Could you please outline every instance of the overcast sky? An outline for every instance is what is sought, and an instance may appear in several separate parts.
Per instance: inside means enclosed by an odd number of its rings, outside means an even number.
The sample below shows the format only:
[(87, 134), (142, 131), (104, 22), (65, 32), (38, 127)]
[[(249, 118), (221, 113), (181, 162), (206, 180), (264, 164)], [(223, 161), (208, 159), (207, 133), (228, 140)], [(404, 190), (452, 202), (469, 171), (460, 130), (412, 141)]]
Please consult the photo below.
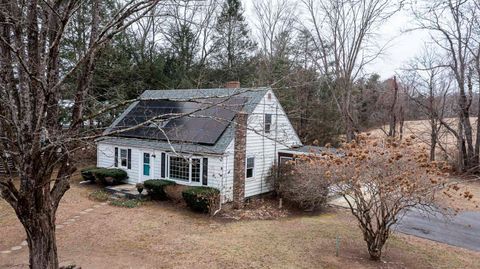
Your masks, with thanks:
[[(378, 73), (383, 79), (387, 79), (395, 75), (395, 73), (400, 71), (407, 64), (409, 60), (418, 55), (421, 51), (429, 37), (428, 33), (421, 31), (406, 32), (407, 29), (411, 29), (413, 23), (412, 18), (409, 14), (408, 10), (403, 10), (394, 15), (394, 16), (378, 30), (378, 43), (381, 45), (388, 43), (389, 45), (382, 56), (368, 66), (366, 72), (371, 73)], [(243, 0), (247, 18), (255, 18), (255, 12), (252, 2), (257, 0)], [(251, 21), (249, 21), (253, 31), (255, 31), (255, 27)], [(303, 19), (300, 14), (300, 19)]]

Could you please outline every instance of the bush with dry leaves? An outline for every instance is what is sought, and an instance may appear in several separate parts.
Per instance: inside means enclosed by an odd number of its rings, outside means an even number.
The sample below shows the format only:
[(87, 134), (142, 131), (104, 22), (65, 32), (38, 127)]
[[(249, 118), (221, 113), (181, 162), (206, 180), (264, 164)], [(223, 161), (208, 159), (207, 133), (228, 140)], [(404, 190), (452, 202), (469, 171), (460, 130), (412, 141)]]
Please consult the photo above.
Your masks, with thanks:
[(413, 136), (401, 141), (389, 138), (383, 139), (373, 138), (368, 135), (360, 135), (355, 142), (342, 144), (343, 155), (331, 154), (326, 152), (321, 155), (311, 156), (299, 156), (295, 163), (295, 174), (301, 174), (305, 181), (322, 180), (325, 185), (331, 185), (336, 194), (344, 197), (348, 204), (351, 212), (357, 220), (366, 241), (371, 260), (381, 260), (382, 249), (390, 234), (392, 227), (407, 210), (413, 208), (421, 208), (428, 213), (438, 208), (434, 205), (436, 194), (440, 192), (447, 192), (446, 172), (449, 168), (445, 163), (429, 161), (429, 156), (424, 150), (413, 143), (415, 138)]

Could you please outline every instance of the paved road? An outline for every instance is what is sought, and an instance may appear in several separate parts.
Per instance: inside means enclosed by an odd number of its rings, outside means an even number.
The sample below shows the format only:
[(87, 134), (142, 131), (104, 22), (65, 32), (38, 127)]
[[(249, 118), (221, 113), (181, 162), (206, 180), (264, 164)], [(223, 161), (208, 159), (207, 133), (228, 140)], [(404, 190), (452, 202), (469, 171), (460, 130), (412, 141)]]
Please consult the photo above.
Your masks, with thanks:
[(414, 210), (407, 213), (396, 226), (395, 230), (404, 233), (452, 245), (457, 246), (476, 251), (480, 251), (480, 212), (462, 212), (455, 216), (447, 218), (440, 214), (426, 216), (418, 211)]

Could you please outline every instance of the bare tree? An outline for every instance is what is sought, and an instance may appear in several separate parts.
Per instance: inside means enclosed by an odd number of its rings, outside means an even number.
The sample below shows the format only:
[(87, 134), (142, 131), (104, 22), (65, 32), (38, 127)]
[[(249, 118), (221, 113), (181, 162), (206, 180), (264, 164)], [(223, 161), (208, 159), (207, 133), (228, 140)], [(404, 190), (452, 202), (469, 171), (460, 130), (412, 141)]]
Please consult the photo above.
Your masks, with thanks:
[(314, 61), (319, 71), (326, 75), (330, 82), (330, 87), (339, 110), (343, 117), (347, 140), (349, 141), (355, 138), (357, 127), (352, 105), (353, 97), (354, 82), (362, 72), (365, 66), (377, 58), (384, 49), (374, 44), (374, 34), (379, 25), (384, 22), (399, 10), (399, 6), (394, 2), (386, 0), (363, 0), (359, 1), (349, 0), (343, 1), (329, 0), (325, 1), (303, 0), (305, 6), (310, 18), (309, 24), (303, 26), (310, 31), (316, 49), (319, 53)]
[[(62, 57), (60, 50), (70, 20), (80, 6), (88, 3), (74, 0), (60, 1), (19, 1), (1, 0), (0, 5), (0, 142), (0, 160), (5, 161), (4, 152), (11, 157), (15, 165), (15, 171), (7, 170), (7, 175), (0, 177), (0, 193), (15, 211), (26, 232), (30, 255), (30, 268), (58, 268), (58, 261), (55, 232), (56, 212), (60, 201), (70, 185), (69, 180), (75, 169), (73, 161), (75, 153), (83, 134), (81, 127), (84, 120), (89, 118), (85, 113), (85, 100), (89, 87), (97, 53), (116, 35), (149, 12), (160, 0), (137, 0), (127, 1), (112, 16), (110, 20), (100, 26), (98, 8), (102, 4), (99, 0), (91, 1), (92, 18), (88, 32), (89, 38), (88, 48), (71, 66), (70, 70), (62, 71), (60, 67)], [(68, 129), (63, 129), (59, 122), (59, 105), (66, 80), (75, 78), (75, 99), (72, 111), (72, 117)], [(19, 179), (18, 187), (14, 182), (14, 177)]]
[[(406, 91), (409, 99), (415, 103), (423, 114), (428, 120), (430, 135), (430, 140), (424, 142), (430, 145), (430, 160), (433, 161), (436, 159), (436, 154), (437, 146), (441, 148), (444, 153), (448, 154), (448, 151), (442, 143), (442, 129), (455, 136), (458, 133), (449, 131), (454, 129), (446, 119), (446, 115), (449, 111), (447, 102), (452, 90), (451, 88), (452, 80), (448, 70), (445, 70), (444, 65), (441, 61), (441, 56), (434, 52), (431, 47), (424, 50), (421, 56), (415, 58), (410, 65), (405, 71), (403, 75), (402, 80), (408, 90)], [(423, 139), (421, 134), (416, 137)]]
[(333, 192), (343, 197), (347, 203), (361, 230), (372, 260), (380, 260), (382, 256), (382, 250), (390, 235), (393, 227), (408, 209), (423, 209), (429, 212), (436, 210), (434, 205), (436, 194), (446, 188), (445, 181), (442, 177), (444, 164), (429, 162), (427, 154), (421, 150), (411, 138), (407, 138), (402, 141), (398, 141), (392, 138), (378, 139), (359, 134), (356, 141), (345, 144), (342, 148), (342, 154), (327, 152), (321, 155), (302, 156), (295, 163), (295, 170), (300, 170), (301, 175), (307, 175), (308, 180), (316, 179), (331, 184)]
[(392, 137), (396, 137), (397, 118), (397, 114), (395, 110), (397, 106), (398, 100), (399, 89), (397, 81), (396, 76), (394, 76), (393, 81), (393, 99), (388, 112), (389, 112), (389, 119), (390, 117), (389, 124), (389, 131), (388, 135)]
[(472, 128), (470, 121), (470, 112), (473, 96), (473, 92), (471, 80), (472, 76), (472, 70), (470, 66), (472, 56), (469, 51), (469, 45), (472, 40), (474, 14), (470, 11), (474, 8), (473, 3), (476, 1), (466, 0), (436, 0), (434, 1), (422, 1), (412, 6), (412, 12), (416, 18), (419, 28), (429, 30), (432, 38), (437, 47), (443, 50), (448, 58), (448, 67), (455, 77), (456, 87), (458, 90), (458, 101), (457, 105), (458, 113), (457, 143), (458, 153), (458, 170), (463, 171), (474, 168), (478, 165), (478, 156), (475, 152)]

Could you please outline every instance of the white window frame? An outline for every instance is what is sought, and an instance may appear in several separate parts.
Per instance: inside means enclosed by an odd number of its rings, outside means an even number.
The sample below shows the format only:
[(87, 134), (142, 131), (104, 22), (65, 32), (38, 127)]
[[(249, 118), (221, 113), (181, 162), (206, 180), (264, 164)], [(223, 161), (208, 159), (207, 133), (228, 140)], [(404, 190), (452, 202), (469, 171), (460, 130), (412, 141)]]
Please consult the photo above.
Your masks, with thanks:
[[(255, 156), (251, 155), (253, 156), (248, 156), (245, 161), (245, 179), (251, 179), (255, 178), (255, 169), (256, 165), (255, 160)], [(251, 168), (252, 170), (252, 176), (250, 177), (247, 176), (247, 172), (249, 168), (248, 167), (248, 159), (251, 159), (249, 158), (253, 158), (253, 167)]]
[[(202, 185), (203, 165), (203, 158), (201, 157), (192, 157), (188, 158), (189, 168), (189, 177), (188, 181), (180, 179), (173, 178), (171, 177), (170, 168), (171, 158), (180, 158), (187, 159), (180, 156), (173, 155), (167, 154), (167, 164), (166, 166), (167, 172), (166, 174), (169, 180), (172, 180), (181, 183), (187, 183), (193, 185)], [(200, 169), (199, 172), (199, 180), (197, 183), (196, 181), (192, 181), (192, 160), (195, 159), (199, 160)]]
[[(122, 168), (128, 169), (128, 148), (120, 148), (119, 146), (118, 150), (119, 150), (118, 156), (119, 154), (118, 159), (119, 157), (118, 162), (118, 166)], [(126, 163), (125, 162), (126, 166), (122, 165), (122, 151), (123, 149), (126, 153), (125, 157)]]
[[(279, 161), (281, 162), (279, 163), (280, 165), (285, 163), (289, 161), (293, 161), (293, 157), (282, 156), (281, 155)], [(284, 162), (282, 162), (282, 160), (287, 160)]]

